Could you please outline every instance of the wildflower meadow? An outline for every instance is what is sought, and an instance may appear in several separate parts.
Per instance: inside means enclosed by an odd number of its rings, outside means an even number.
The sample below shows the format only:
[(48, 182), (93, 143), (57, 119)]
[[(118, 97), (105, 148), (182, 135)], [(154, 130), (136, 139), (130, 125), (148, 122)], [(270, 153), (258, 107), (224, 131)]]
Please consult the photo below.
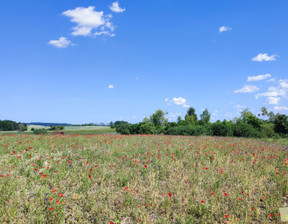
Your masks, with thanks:
[(195, 137), (152, 135), (2, 135), (0, 141), (0, 223), (142, 223), (276, 223), (280, 223), (279, 207), (286, 207), (288, 202), (287, 184), (288, 144), (268, 142), (257, 139), (234, 138), (228, 137)]

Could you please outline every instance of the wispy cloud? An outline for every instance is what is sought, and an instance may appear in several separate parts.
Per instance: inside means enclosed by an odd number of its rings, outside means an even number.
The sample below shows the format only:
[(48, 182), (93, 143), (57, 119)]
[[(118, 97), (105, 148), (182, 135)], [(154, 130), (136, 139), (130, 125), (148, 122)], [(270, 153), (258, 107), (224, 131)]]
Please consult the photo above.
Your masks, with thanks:
[(61, 37), (57, 40), (51, 40), (47, 43), (58, 48), (67, 48), (70, 44), (71, 46), (71, 41), (64, 37)]
[(234, 93), (253, 93), (259, 90), (260, 89), (256, 86), (252, 85), (246, 85), (242, 88), (234, 91)]
[(108, 86), (109, 89), (113, 89), (114, 87), (115, 86), (111, 84), (109, 85)]
[(119, 3), (117, 0), (115, 3), (114, 1), (110, 7), (109, 7), (111, 11), (118, 13), (121, 13), (125, 11), (125, 8), (121, 8), (119, 5)]
[(270, 75), (272, 74), (267, 74), (269, 73), (255, 76), (249, 76), (247, 80), (248, 82), (255, 81), (259, 81), (264, 80), (272, 76)]
[(281, 110), (287, 110), (288, 112), (288, 107), (282, 106), (277, 106), (273, 108), (275, 109), (274, 110), (278, 111)]
[(227, 26), (221, 26), (220, 28), (219, 26), (219, 31), (220, 33), (230, 31), (233, 29)]
[(262, 62), (263, 61), (276, 61), (276, 57), (277, 55), (275, 54), (270, 56), (266, 53), (262, 54), (264, 53), (261, 53), (259, 54), (255, 57), (252, 58), (252, 61)]

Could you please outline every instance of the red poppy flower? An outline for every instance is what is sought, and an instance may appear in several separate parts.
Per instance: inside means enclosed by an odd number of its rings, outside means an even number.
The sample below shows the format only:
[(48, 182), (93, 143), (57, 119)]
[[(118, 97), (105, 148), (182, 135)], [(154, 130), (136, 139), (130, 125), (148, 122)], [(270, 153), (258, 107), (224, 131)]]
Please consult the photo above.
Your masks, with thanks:
[(168, 193), (169, 197), (172, 197), (173, 194), (170, 192)]
[(51, 211), (55, 209), (53, 208), (49, 208)]

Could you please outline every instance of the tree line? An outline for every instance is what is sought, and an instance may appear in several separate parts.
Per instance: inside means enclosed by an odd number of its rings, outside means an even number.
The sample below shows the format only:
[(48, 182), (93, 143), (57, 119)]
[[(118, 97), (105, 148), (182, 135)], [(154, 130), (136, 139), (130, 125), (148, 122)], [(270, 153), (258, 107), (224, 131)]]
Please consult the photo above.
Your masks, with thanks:
[(223, 121), (218, 120), (214, 123), (210, 123), (211, 115), (206, 108), (198, 118), (194, 108), (190, 106), (183, 120), (179, 115), (176, 122), (168, 122), (164, 112), (159, 109), (149, 117), (145, 117), (141, 123), (131, 124), (125, 121), (118, 121), (109, 123), (111, 128), (116, 128), (117, 133), (124, 134), (156, 134), (177, 135), (198, 136), (202, 135), (209, 136), (221, 136), (263, 138), (267, 138), (288, 137), (288, 115), (270, 112), (263, 106), (260, 113), (257, 116), (247, 109), (241, 112), (241, 116), (232, 120), (228, 121), (224, 119)]
[(0, 120), (0, 131), (26, 131), (28, 128), (26, 124), (23, 124), (19, 122), (18, 123), (14, 121), (8, 120)]

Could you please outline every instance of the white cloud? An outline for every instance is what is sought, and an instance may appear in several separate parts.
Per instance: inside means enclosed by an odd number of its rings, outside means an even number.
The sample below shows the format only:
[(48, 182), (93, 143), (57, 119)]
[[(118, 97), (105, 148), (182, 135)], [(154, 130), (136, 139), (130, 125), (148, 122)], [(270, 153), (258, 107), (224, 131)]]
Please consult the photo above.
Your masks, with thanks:
[(267, 82), (276, 82), (276, 79), (274, 78), (272, 78), (266, 81)]
[(263, 61), (276, 61), (276, 56), (278, 55), (274, 55), (276, 54), (270, 56), (266, 53), (263, 54), (261, 53), (259, 54), (255, 57), (252, 58), (252, 61), (262, 62)]
[(273, 108), (275, 109), (273, 110), (287, 110), (288, 112), (288, 107), (282, 106), (277, 106)]
[(252, 85), (245, 85), (244, 87), (238, 90), (235, 90), (234, 93), (252, 93), (257, 91), (260, 89), (256, 86)]
[(118, 13), (121, 13), (125, 11), (125, 8), (120, 8), (119, 3), (120, 2), (115, 1), (117, 2), (113, 2), (111, 6), (109, 7), (111, 11)]
[(267, 100), (268, 100), (268, 104), (272, 105), (276, 105), (279, 104), (280, 98), (281, 97), (268, 97)]
[(187, 100), (186, 99), (182, 97), (178, 97), (178, 98), (175, 97), (171, 100), (168, 99), (170, 98), (165, 98), (165, 102), (168, 102), (168, 105), (170, 105), (170, 103), (173, 103), (177, 105), (181, 106), (185, 108), (189, 108), (190, 107), (187, 103)]
[(282, 97), (286, 96), (286, 92), (284, 88), (283, 90), (281, 87), (269, 87), (267, 92), (257, 94), (255, 97), (257, 99), (262, 96), (267, 97), (277, 97), (281, 96)]
[(87, 36), (91, 34), (91, 30), (94, 28), (90, 27), (77, 27), (79, 26), (71, 28), (75, 31), (71, 33), (73, 34), (71, 35), (76, 36)]
[(179, 105), (185, 108), (189, 108), (191, 106), (187, 105), (187, 100), (185, 98), (179, 97), (178, 98), (174, 97), (172, 100), (173, 103), (177, 105)]
[(94, 36), (98, 36), (104, 34), (106, 34), (112, 37), (114, 35), (113, 34), (108, 31), (104, 31), (107, 27), (112, 33), (115, 29), (115, 28), (111, 22), (110, 20), (112, 17), (111, 13), (105, 16), (104, 15), (103, 11), (96, 11), (94, 6), (90, 6), (86, 8), (82, 7), (78, 7), (74, 9), (65, 11), (62, 14), (70, 18), (71, 18), (71, 22), (73, 22), (77, 24), (76, 26), (72, 28), (74, 30), (71, 35), (78, 36), (91, 36), (92, 34), (92, 30), (95, 29), (95, 30), (99, 28), (103, 32), (96, 32), (95, 31)]
[(116, 35), (107, 31), (100, 31), (102, 32), (98, 32), (94, 33), (94, 36), (109, 35), (107, 36), (113, 37)]
[(286, 80), (284, 80), (280, 79), (279, 82), (280, 86), (285, 89), (288, 88), (288, 81)]
[(70, 44), (71, 46), (71, 41), (64, 37), (60, 37), (59, 40), (52, 40), (47, 43), (51, 45), (52, 45), (58, 48), (67, 48)]
[(219, 31), (220, 33), (228, 31), (231, 31), (233, 29), (227, 26), (221, 26), (219, 29)]
[(110, 89), (113, 89), (114, 87), (114, 85), (108, 85), (109, 90)]
[(254, 81), (258, 81), (266, 79), (272, 76), (270, 75), (272, 74), (267, 74), (269, 73), (265, 74), (264, 74), (256, 76), (249, 76), (247, 80), (249, 82)]

